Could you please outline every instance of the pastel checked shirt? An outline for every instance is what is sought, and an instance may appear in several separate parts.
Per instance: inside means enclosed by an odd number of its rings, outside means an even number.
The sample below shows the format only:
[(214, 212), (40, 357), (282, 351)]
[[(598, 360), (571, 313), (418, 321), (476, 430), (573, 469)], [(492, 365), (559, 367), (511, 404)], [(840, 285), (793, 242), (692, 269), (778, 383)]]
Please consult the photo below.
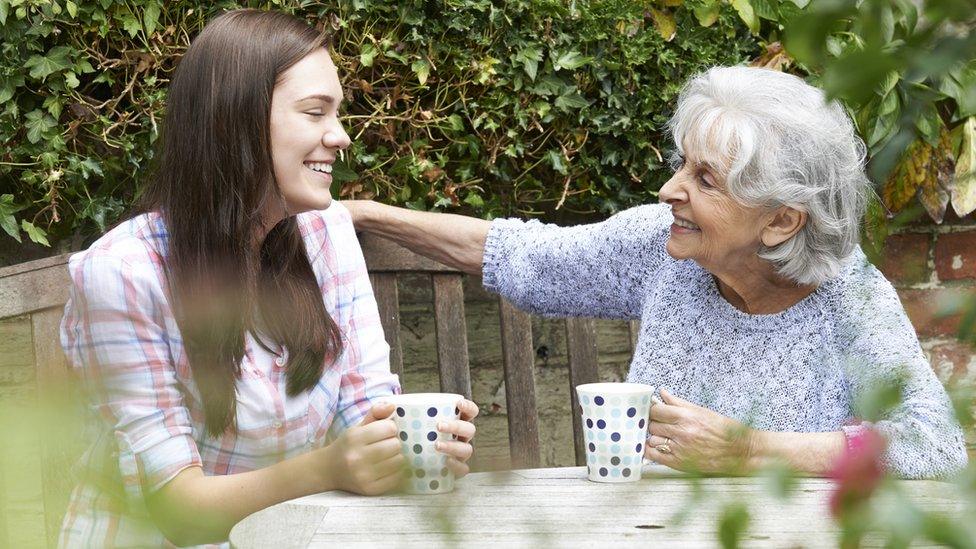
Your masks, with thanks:
[(389, 371), (389, 355), (362, 253), (348, 211), (337, 202), (326, 210), (299, 214), (298, 223), (327, 310), (342, 332), (343, 352), (314, 388), (295, 397), (287, 397), (285, 371), (288, 349), (272, 349), (281, 356), (264, 351), (248, 333), (237, 389), (237, 430), (212, 439), (205, 434), (203, 409), (198, 389), (194, 383), (170, 301), (164, 271), (169, 236), (159, 213), (144, 214), (126, 221), (70, 259), (71, 292), (61, 327), (61, 342), (67, 356), (87, 392), (91, 446), (78, 464), (79, 483), (73, 492), (62, 527), (60, 545), (66, 547), (171, 546), (146, 513), (145, 498), (186, 468), (201, 465), (206, 475), (229, 475), (258, 469), (326, 445), (348, 427), (361, 421), (374, 398), (399, 392), (398, 378)]

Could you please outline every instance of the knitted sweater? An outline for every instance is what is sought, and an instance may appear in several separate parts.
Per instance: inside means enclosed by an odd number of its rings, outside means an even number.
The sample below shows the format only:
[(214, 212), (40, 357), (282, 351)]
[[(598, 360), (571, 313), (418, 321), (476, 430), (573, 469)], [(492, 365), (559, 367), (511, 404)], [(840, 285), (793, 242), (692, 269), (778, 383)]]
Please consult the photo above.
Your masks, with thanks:
[(641, 330), (627, 380), (665, 388), (681, 397), (762, 430), (798, 432), (849, 431), (860, 423), (858, 410), (866, 392), (881, 381), (899, 379), (904, 383), (902, 403), (874, 425), (889, 441), (884, 463), (893, 474), (909, 478), (944, 477), (966, 466), (967, 458), (962, 430), (953, 415), (949, 398), (924, 356), (915, 333), (892, 286), (858, 249), (846, 262), (839, 275), (821, 284), (813, 293), (781, 313), (753, 315), (738, 310), (722, 297), (711, 274), (692, 260), (675, 260), (665, 250), (673, 217), (668, 206), (659, 204), (632, 208), (597, 224), (566, 227), (509, 219), (494, 220), (485, 243), (484, 287), (506, 297), (521, 309), (545, 316), (580, 316), (641, 320)]

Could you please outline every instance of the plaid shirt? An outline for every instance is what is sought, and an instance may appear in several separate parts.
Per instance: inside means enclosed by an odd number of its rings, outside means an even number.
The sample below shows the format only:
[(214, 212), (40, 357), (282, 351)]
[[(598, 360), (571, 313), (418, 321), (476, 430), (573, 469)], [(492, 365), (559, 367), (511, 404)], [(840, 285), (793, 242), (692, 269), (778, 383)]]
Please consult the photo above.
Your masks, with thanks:
[(287, 348), (281, 358), (262, 349), (248, 333), (237, 389), (237, 430), (213, 439), (205, 434), (203, 409), (198, 388), (194, 382), (171, 305), (164, 272), (168, 234), (159, 213), (144, 214), (124, 222), (70, 260), (71, 291), (61, 328), (62, 347), (88, 392), (92, 444), (79, 463), (79, 485), (74, 489), (62, 528), (60, 546), (170, 546), (149, 517), (143, 500), (187, 467), (202, 466), (206, 475), (228, 475), (259, 469), (322, 446), (365, 416), (373, 398), (399, 392), (398, 380), (389, 370), (389, 347), (385, 341), (362, 254), (347, 209), (335, 202), (329, 209), (298, 215), (299, 226), (327, 310), (342, 332), (343, 352), (334, 365), (328, 365), (316, 387), (293, 398), (285, 395)]

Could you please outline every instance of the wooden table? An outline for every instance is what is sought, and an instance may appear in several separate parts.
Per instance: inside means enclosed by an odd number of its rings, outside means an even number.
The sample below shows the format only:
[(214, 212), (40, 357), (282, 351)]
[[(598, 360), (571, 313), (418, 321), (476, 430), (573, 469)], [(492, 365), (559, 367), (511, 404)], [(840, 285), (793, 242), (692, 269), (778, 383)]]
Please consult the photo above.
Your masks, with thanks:
[[(392, 495), (366, 498), (342, 492), (328, 492), (285, 502), (253, 514), (236, 525), (229, 536), (233, 548), (293, 547), (514, 547), (594, 547), (609, 546), (718, 547), (717, 529), (724, 506), (733, 500), (747, 503), (752, 518), (743, 544), (748, 547), (837, 547), (837, 529), (828, 514), (827, 500), (833, 485), (825, 479), (799, 479), (787, 500), (772, 496), (767, 477), (707, 478), (698, 480), (704, 497), (695, 498), (692, 480), (662, 466), (646, 465), (641, 482), (625, 484), (602, 484), (587, 481), (585, 467), (516, 470), (502, 473), (473, 473), (461, 480), (452, 494), (429, 496)], [(972, 516), (972, 509), (952, 485), (935, 481), (900, 481), (905, 493), (921, 507), (957, 516)]]

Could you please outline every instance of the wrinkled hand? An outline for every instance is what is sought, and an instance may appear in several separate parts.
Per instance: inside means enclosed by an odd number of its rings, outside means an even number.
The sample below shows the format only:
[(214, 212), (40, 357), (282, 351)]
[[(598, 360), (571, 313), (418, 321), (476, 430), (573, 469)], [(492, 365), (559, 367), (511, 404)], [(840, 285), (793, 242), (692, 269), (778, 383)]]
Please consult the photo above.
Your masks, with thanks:
[(440, 421), (437, 426), (438, 431), (453, 435), (455, 440), (449, 441), (439, 441), (435, 443), (435, 448), (448, 456), (447, 464), (453, 471), (457, 478), (465, 476), (470, 470), (467, 462), (473, 454), (473, 447), (471, 443), (476, 431), (475, 425), (471, 422), (479, 413), (479, 407), (473, 402), (464, 398), (458, 405), (460, 416), (460, 420), (448, 420)]
[(390, 403), (381, 403), (373, 406), (361, 422), (357, 425), (349, 428), (333, 443), (322, 450), (328, 450), (329, 464), (332, 468), (331, 474), (337, 487), (346, 491), (364, 495), (379, 495), (393, 490), (398, 487), (405, 470), (406, 461), (401, 451), (401, 441), (397, 438), (398, 430), (396, 424), (390, 417), (395, 407)]
[(681, 399), (661, 389), (661, 401), (651, 406), (649, 430), (650, 434), (645, 452), (646, 457), (674, 469), (706, 473), (725, 473), (742, 471), (746, 466), (750, 456), (751, 439), (753, 431), (742, 423), (706, 408)]

